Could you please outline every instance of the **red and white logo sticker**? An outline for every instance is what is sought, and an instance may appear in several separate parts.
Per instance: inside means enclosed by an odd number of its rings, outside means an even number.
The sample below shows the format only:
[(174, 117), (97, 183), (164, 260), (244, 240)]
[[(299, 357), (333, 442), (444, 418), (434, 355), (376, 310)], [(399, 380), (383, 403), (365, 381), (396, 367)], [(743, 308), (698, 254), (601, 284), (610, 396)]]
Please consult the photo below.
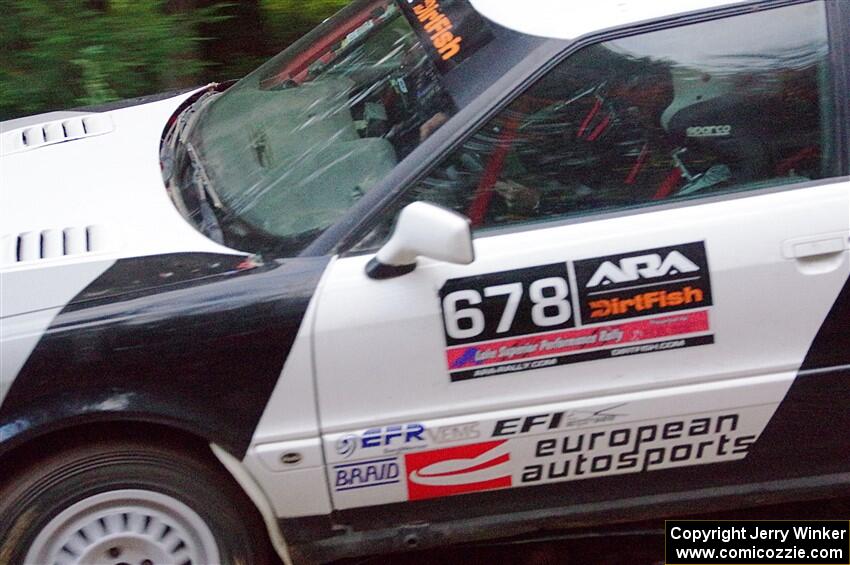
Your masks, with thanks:
[(511, 487), (512, 481), (508, 465), (510, 455), (505, 445), (507, 440), (500, 440), (405, 455), (409, 501), (480, 491)]

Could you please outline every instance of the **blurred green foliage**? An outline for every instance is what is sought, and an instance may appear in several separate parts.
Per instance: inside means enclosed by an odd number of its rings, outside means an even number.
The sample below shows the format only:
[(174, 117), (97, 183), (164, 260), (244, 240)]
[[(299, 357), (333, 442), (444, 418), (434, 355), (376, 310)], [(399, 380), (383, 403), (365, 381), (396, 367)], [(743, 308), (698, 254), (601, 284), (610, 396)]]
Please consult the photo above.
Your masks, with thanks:
[(274, 38), (278, 45), (287, 45), (293, 42), (334, 13), (349, 3), (349, 0), (260, 0), (261, 11), (267, 24), (270, 37)]
[(346, 0), (259, 0), (226, 3), (212, 0), (0, 0), (0, 120), (41, 112), (115, 100), (241, 76), (295, 40), (345, 4)]
[(238, 77), (257, 67), (273, 55), (292, 43), (346, 4), (350, 0), (258, 0), (251, 2), (240, 1), (224, 8), (225, 19), (217, 24), (200, 26), (208, 39), (203, 45), (205, 61), (212, 64), (209, 73), (218, 79)]

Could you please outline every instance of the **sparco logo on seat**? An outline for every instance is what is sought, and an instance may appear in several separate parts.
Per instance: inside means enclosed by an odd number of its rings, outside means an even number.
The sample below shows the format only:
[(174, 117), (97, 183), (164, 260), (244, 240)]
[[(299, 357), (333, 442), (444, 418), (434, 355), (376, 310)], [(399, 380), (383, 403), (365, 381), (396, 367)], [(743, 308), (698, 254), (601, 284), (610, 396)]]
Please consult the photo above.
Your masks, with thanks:
[(707, 125), (705, 126), (694, 126), (686, 128), (686, 137), (712, 137), (729, 136), (732, 131), (732, 125)]

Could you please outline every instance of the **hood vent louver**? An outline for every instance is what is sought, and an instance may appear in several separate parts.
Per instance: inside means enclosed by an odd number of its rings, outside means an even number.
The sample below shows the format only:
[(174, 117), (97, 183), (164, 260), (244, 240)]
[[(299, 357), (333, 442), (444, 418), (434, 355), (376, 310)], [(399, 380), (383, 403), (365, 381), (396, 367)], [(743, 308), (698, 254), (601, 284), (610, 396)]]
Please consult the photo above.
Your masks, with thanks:
[(85, 227), (70, 227), (63, 229), (47, 229), (40, 231), (30, 231), (21, 233), (16, 236), (7, 236), (3, 238), (3, 263), (8, 265), (32, 261), (61, 258), (105, 251), (112, 247), (112, 238), (104, 225), (92, 225)]
[(0, 155), (6, 155), (34, 149), (45, 146), (109, 133), (113, 130), (113, 123), (109, 114), (92, 114), (48, 122), (41, 124), (24, 127), (2, 133), (0, 137)]

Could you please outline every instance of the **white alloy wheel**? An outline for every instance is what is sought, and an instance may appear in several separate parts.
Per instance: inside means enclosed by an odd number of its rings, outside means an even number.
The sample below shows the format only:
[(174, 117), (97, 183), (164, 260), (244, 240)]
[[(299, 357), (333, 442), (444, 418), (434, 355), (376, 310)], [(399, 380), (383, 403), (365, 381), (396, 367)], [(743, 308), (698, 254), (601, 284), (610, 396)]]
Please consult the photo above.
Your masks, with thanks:
[(218, 547), (210, 528), (198, 514), (184, 503), (168, 495), (148, 490), (126, 489), (103, 492), (86, 498), (70, 506), (51, 519), (36, 537), (25, 558), (26, 564), (77, 565), (203, 565), (220, 563)]

